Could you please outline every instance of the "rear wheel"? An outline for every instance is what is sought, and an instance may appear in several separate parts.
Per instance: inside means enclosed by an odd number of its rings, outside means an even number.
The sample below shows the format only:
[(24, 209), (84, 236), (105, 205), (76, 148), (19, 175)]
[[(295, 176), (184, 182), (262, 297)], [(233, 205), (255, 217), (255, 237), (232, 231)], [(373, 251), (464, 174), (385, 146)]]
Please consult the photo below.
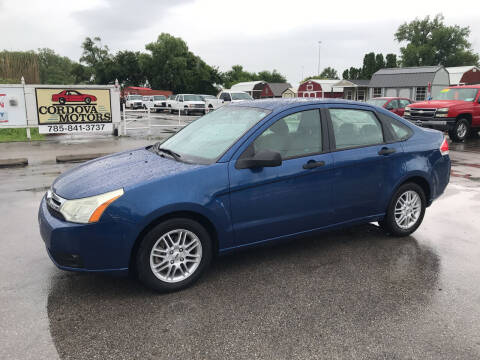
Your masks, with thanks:
[(62, 97), (60, 98), (59, 99), (59, 103), (61, 104), (65, 104), (66, 100), (66, 99)]
[(210, 263), (212, 256), (212, 242), (208, 233), (202, 225), (190, 219), (178, 218), (165, 221), (148, 232), (142, 241), (136, 257), (136, 262), (139, 279), (148, 287), (157, 291), (164, 292), (180, 290), (194, 283)]
[(91, 98), (90, 97), (86, 97), (84, 100), (86, 104), (90, 104), (91, 102)]
[(459, 118), (461, 119), (458, 119), (453, 128), (448, 132), (451, 139), (453, 141), (457, 142), (461, 142), (465, 140), (465, 139), (468, 135), (470, 129), (470, 125), (467, 119), (463, 118)]
[(414, 232), (420, 225), (424, 217), (426, 206), (426, 199), (423, 189), (418, 185), (414, 183), (406, 183), (399, 188), (391, 199), (385, 218), (381, 221), (379, 221), (379, 225), (387, 232), (395, 236), (407, 236)]

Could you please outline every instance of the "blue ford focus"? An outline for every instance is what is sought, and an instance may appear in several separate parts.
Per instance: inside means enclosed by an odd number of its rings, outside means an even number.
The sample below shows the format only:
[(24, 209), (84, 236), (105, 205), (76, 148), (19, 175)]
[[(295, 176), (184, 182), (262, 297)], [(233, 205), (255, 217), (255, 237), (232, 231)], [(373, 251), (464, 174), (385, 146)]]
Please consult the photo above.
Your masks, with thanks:
[(415, 231), (422, 222), (426, 209), (445, 189), (449, 181), (450, 165), (447, 142), (441, 132), (420, 128), (383, 109), (365, 104), (342, 101), (296, 100), (248, 101), (223, 107), (202, 117), (162, 143), (93, 160), (70, 170), (56, 179), (42, 200), (39, 211), (40, 231), (51, 259), (60, 269), (76, 271), (100, 271), (109, 272), (133, 270), (144, 284), (158, 291), (171, 291), (186, 287), (199, 278), (214, 256), (239, 248), (310, 233), (320, 230), (368, 222), (378, 222), (390, 235), (405, 236)]

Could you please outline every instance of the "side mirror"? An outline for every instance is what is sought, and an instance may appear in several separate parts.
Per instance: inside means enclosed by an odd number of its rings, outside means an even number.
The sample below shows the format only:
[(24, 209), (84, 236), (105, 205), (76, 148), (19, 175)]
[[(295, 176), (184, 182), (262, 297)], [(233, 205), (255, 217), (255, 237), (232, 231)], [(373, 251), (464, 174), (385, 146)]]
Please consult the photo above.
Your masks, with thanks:
[(261, 150), (252, 157), (238, 159), (235, 166), (238, 169), (254, 168), (269, 167), (274, 167), (282, 165), (282, 159), (280, 153), (274, 151), (268, 150)]
[(184, 100), (183, 99), (179, 99), (179, 102), (183, 102)]

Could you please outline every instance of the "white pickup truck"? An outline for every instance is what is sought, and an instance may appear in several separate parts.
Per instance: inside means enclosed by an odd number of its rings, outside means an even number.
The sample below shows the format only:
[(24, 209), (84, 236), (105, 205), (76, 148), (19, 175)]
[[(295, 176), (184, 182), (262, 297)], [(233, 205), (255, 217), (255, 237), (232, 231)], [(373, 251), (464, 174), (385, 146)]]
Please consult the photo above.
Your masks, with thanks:
[(141, 108), (143, 107), (143, 103), (142, 96), (140, 95), (127, 95), (127, 97), (125, 99), (125, 108), (130, 109), (134, 109)]
[(245, 92), (228, 90), (224, 90), (218, 94), (217, 98), (205, 98), (205, 105), (208, 111), (212, 111), (220, 107), (230, 103), (234, 103), (247, 100), (254, 100), (249, 94)]
[(166, 96), (162, 95), (152, 95), (148, 96), (144, 96), (143, 99), (143, 107), (146, 109), (155, 110), (153, 111), (158, 112), (165, 109), (166, 105), (166, 100), (167, 100)]
[(189, 115), (194, 113), (198, 113), (205, 114), (206, 112), (205, 103), (202, 98), (198, 95), (192, 94), (177, 94), (174, 101), (168, 101), (168, 105), (170, 105), (170, 112), (172, 113), (177, 112), (181, 112), (186, 115)]

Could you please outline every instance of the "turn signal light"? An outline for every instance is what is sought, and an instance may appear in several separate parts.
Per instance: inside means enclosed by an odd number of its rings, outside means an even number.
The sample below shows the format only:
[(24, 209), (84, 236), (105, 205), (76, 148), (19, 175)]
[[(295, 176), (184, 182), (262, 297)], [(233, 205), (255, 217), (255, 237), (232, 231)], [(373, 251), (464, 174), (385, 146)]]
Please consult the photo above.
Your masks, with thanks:
[(446, 137), (444, 137), (444, 139), (439, 149), (442, 155), (448, 155), (449, 153), (449, 146)]

